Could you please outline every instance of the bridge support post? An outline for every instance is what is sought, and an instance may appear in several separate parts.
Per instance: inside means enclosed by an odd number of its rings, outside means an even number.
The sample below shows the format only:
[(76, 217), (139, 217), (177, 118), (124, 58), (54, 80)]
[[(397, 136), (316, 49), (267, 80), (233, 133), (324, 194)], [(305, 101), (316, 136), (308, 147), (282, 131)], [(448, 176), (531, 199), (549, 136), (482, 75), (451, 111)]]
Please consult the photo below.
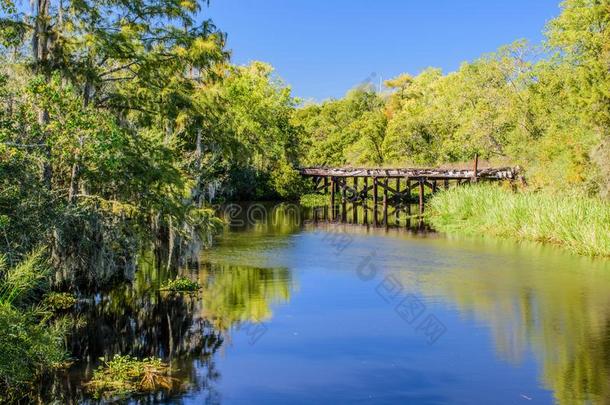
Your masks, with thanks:
[(373, 222), (374, 226), (378, 226), (378, 181), (377, 177), (373, 177)]
[(388, 179), (386, 176), (384, 179), (383, 204), (383, 224), (386, 228), (388, 225)]
[(341, 186), (341, 216), (342, 222), (346, 222), (347, 220), (347, 209), (346, 211), (347, 203), (347, 197), (346, 193), (347, 187), (347, 178), (343, 178), (340, 182)]
[(364, 187), (362, 195), (363, 216), (364, 216), (363, 220), (365, 225), (368, 225), (368, 209), (369, 211), (368, 202), (368, 177), (364, 177)]
[(353, 179), (353, 183), (354, 191), (352, 198), (353, 219), (353, 223), (356, 224), (358, 223), (358, 201), (359, 197), (358, 192), (358, 177), (354, 177)]
[(394, 198), (395, 204), (396, 204), (395, 211), (395, 221), (396, 225), (399, 225), (400, 221), (400, 213), (402, 204), (401, 203), (402, 198), (401, 193), (401, 188), (400, 179), (398, 176), (396, 179), (396, 194)]
[(335, 197), (336, 185), (336, 181), (335, 177), (331, 177), (330, 185), (331, 189), (331, 193), (330, 197), (331, 203), (331, 220), (335, 220), (335, 213), (336, 215), (335, 206)]
[(419, 182), (419, 215), (423, 215), (424, 211), (424, 203), (425, 183), (425, 179), (420, 177)]

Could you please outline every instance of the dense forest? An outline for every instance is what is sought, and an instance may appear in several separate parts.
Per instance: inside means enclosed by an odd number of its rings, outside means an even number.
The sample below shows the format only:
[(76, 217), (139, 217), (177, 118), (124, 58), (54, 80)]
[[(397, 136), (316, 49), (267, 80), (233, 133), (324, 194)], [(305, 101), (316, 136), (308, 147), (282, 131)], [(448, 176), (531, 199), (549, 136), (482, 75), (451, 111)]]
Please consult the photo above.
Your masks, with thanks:
[[(232, 65), (225, 33), (205, 17), (205, 3), (192, 0), (89, 1), (35, 0), (29, 4), (0, 0), (0, 258), (0, 326), (24, 325), (26, 333), (48, 343), (57, 329), (43, 330), (33, 307), (44, 288), (88, 289), (133, 276), (138, 252), (145, 244), (162, 243), (169, 247), (170, 256), (186, 243), (210, 244), (210, 237), (223, 226), (209, 206), (213, 201), (295, 198), (304, 186), (295, 168), (314, 165), (405, 166), (430, 166), (465, 163), (477, 153), (490, 162), (522, 166), (531, 188), (605, 198), (610, 194), (610, 0), (567, 0), (562, 3), (561, 14), (547, 25), (545, 43), (532, 45), (519, 41), (446, 74), (432, 67), (414, 76), (404, 74), (386, 82), (382, 92), (367, 83), (348, 92), (344, 98), (304, 104), (265, 62), (253, 62), (245, 67)], [(0, 387), (13, 387), (27, 381), (59, 355), (45, 353), (36, 341), (0, 336)], [(13, 368), (17, 358), (26, 359), (25, 372), (17, 377)], [(5, 348), (19, 345), (27, 347), (19, 353)]]

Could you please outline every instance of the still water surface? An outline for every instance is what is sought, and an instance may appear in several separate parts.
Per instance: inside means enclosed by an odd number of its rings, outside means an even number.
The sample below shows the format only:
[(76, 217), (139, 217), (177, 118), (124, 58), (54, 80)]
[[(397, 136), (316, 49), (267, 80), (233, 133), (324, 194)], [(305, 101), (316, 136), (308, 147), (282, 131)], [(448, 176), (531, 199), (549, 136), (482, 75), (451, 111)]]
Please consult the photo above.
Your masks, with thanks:
[(231, 228), (215, 246), (178, 272), (199, 281), (204, 288), (198, 295), (168, 297), (157, 291), (161, 282), (177, 272), (156, 266), (153, 256), (144, 259), (134, 283), (98, 297), (78, 310), (89, 322), (71, 344), (72, 350), (85, 358), (71, 375), (54, 388), (66, 399), (83, 400), (80, 380), (88, 376), (100, 357), (117, 353), (161, 357), (172, 361), (184, 383), (182, 392), (139, 400), (180, 404), (211, 403), (414, 403), (421, 404), (610, 403), (610, 263), (570, 255), (553, 248), (488, 240), (455, 238), (429, 233), (414, 233), (396, 229), (383, 230), (350, 225), (305, 223), (298, 217), (277, 213), (266, 220)]

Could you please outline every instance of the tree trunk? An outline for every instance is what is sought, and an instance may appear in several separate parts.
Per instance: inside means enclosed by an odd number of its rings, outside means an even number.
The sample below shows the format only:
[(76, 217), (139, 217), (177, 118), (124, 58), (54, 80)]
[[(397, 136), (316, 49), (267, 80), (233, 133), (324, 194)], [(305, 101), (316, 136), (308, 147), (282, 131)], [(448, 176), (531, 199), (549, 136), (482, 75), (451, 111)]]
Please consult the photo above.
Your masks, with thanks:
[[(50, 82), (50, 76), (48, 70), (49, 28), (49, 12), (50, 0), (36, 0), (36, 15), (32, 40), (32, 53), (34, 61), (35, 74), (43, 74), (47, 82)], [(52, 172), (51, 163), (51, 150), (48, 144), (44, 151), (46, 159), (43, 165), (43, 181), (47, 188), (51, 189)], [(47, 129), (50, 119), (48, 110), (42, 109), (38, 114), (38, 123), (43, 133), (42, 143), (46, 143), (48, 136)]]

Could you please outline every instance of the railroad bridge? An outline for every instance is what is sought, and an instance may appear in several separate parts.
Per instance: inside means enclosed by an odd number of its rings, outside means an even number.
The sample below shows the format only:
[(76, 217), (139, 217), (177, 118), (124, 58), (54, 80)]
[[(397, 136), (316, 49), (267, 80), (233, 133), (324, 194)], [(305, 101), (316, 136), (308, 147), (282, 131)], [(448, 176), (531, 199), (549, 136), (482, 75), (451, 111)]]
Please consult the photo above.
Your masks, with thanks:
[[(388, 210), (393, 209), (397, 219), (402, 212), (411, 218), (413, 206), (417, 210), (414, 214), (422, 217), (426, 198), (439, 190), (479, 181), (515, 181), (518, 177), (518, 168), (478, 168), (478, 159), (475, 159), (474, 167), (470, 169), (433, 169), (411, 168), (336, 168), (320, 167), (300, 168), (301, 176), (313, 179), (313, 187), (314, 193), (330, 195), (330, 217), (334, 220), (339, 219), (346, 222), (350, 209), (353, 223), (358, 223), (358, 213), (362, 214), (364, 223), (368, 225), (370, 216), (374, 226), (388, 225)], [(381, 221), (379, 216), (381, 210)]]

